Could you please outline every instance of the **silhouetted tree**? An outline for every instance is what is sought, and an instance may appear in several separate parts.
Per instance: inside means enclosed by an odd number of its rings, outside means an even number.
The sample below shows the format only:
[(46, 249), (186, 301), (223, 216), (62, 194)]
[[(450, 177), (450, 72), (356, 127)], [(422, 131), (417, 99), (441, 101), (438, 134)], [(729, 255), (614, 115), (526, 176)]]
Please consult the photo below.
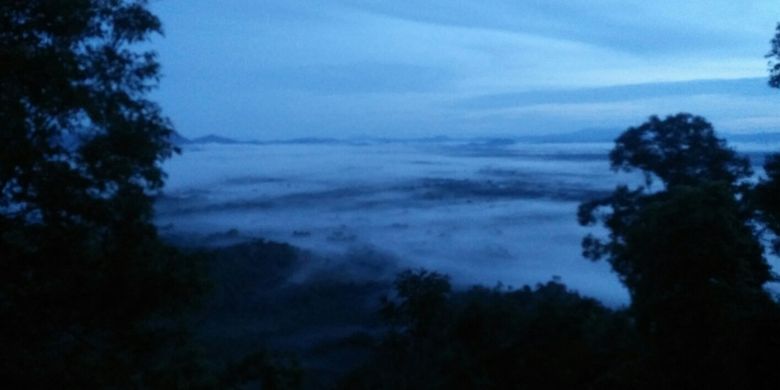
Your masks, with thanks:
[(752, 220), (753, 212), (744, 200), (746, 187), (735, 185), (750, 174), (747, 159), (739, 156), (715, 136), (711, 126), (701, 118), (682, 113), (662, 120), (655, 117), (637, 128), (630, 128), (618, 138), (610, 157), (614, 169), (641, 170), (647, 178), (658, 177), (666, 188), (654, 191), (642, 186), (636, 189), (620, 186), (607, 198), (584, 203), (579, 207), (580, 224), (589, 225), (601, 221), (610, 232), (605, 240), (589, 235), (582, 243), (585, 257), (595, 260), (606, 258), (630, 292), (633, 312), (640, 333), (649, 347), (648, 364), (665, 375), (656, 377), (655, 386), (689, 387), (718, 382), (731, 387), (766, 386), (777, 378), (768, 368), (769, 356), (780, 346), (770, 324), (777, 318), (777, 307), (763, 288), (772, 276)]
[(780, 24), (778, 24), (776, 28), (775, 34), (771, 42), (771, 47), (769, 52), (766, 56), (769, 60), (769, 71), (770, 75), (769, 82), (770, 87), (780, 88)]
[(259, 351), (245, 356), (241, 359), (228, 365), (220, 376), (219, 388), (243, 388), (253, 385), (265, 390), (279, 390), (298, 389), (302, 388), (302, 370), (294, 360), (271, 354), (265, 351)]
[(391, 301), (386, 301), (382, 310), (384, 317), (391, 323), (402, 324), (405, 331), (423, 337), (429, 333), (437, 331), (437, 327), (441, 325), (440, 321), (443, 314), (443, 309), (451, 293), (451, 285), (447, 276), (422, 269), (417, 271), (406, 270), (398, 275), (395, 282), (395, 288), (401, 301), (397, 304)]
[(179, 333), (175, 314), (195, 301), (203, 285), (194, 261), (161, 243), (151, 222), (153, 194), (164, 184), (160, 163), (175, 151), (167, 140), (172, 128), (156, 104), (146, 99), (145, 94), (157, 84), (158, 66), (153, 53), (133, 50), (133, 46), (160, 32), (160, 21), (146, 9), (146, 0), (80, 0), (68, 1), (26, 0), (0, 2), (0, 209), (0, 377), (9, 388), (193, 387), (198, 381), (199, 364)]
[(731, 184), (752, 174), (748, 158), (737, 156), (735, 151), (726, 146), (725, 141), (717, 137), (711, 124), (702, 117), (681, 113), (662, 119), (652, 115), (648, 121), (637, 127), (631, 127), (616, 139), (614, 149), (609, 153), (612, 169), (625, 171), (640, 170), (645, 176), (648, 185), (655, 176), (667, 186), (684, 185), (694, 185), (698, 183), (720, 181)]
[(580, 297), (558, 282), (548, 282), (533, 289), (527, 286), (519, 290), (476, 287), (466, 291), (452, 291), (447, 278), (440, 274), (424, 271), (408, 272), (399, 274), (396, 283), (397, 299), (387, 301), (383, 312), (392, 329), (382, 340), (373, 358), (363, 367), (346, 378), (341, 387), (353, 389), (436, 389), (579, 388), (632, 387), (630, 380), (635, 364), (634, 334), (627, 317), (621, 312), (613, 312), (592, 299)]
[[(766, 177), (762, 179), (757, 186), (755, 195), (756, 205), (761, 213), (760, 218), (775, 235), (773, 250), (776, 254), (780, 254), (780, 154), (776, 153), (767, 157), (764, 166)], [(767, 56), (770, 60), (769, 65), (770, 78), (769, 79), (769, 86), (776, 88), (780, 88), (780, 24), (778, 24), (775, 34), (771, 42), (771, 48)]]
[(773, 249), (776, 254), (780, 254), (780, 154), (774, 154), (767, 157), (764, 166), (765, 175), (756, 186), (754, 196), (759, 213), (759, 218), (769, 229), (774, 235)]

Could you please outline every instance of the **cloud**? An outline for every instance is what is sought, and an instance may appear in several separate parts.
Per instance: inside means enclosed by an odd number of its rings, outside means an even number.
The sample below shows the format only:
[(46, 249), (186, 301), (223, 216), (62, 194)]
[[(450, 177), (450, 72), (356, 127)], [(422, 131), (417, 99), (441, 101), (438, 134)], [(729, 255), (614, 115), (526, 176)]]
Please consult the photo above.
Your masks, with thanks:
[(368, 62), (339, 65), (320, 65), (298, 66), (279, 68), (263, 71), (259, 76), (260, 80), (258, 84), (263, 87), (306, 91), (321, 94), (399, 93), (414, 92), (427, 92), (440, 89), (453, 80), (453, 74), (447, 69), (418, 65), (391, 63)]
[(550, 104), (599, 103), (622, 102), (647, 99), (669, 97), (686, 97), (701, 95), (729, 95), (762, 97), (771, 98), (775, 93), (767, 87), (765, 78), (746, 78), (729, 80), (698, 80), (678, 82), (634, 84), (605, 87), (549, 90), (537, 90), (512, 93), (490, 94), (464, 99), (455, 103), (455, 107), (465, 109), (478, 109), (503, 108)]
[(691, 0), (684, 2), (673, 1), (573, 0), (522, 1), (502, 0), (488, 2), (476, 0), (464, 0), (456, 2), (445, 0), (431, 0), (424, 2), (409, 0), (383, 1), (341, 0), (342, 4), (370, 12), (425, 23), (536, 34), (561, 39), (576, 41), (642, 55), (657, 55), (731, 51), (738, 44), (744, 53), (755, 49), (766, 50), (766, 42), (755, 40), (757, 34), (766, 34), (779, 10), (780, 6), (771, 2), (752, 2), (752, 4), (722, 0)]
[[(357, 135), (404, 136), (506, 134), (520, 128), (542, 133), (605, 125), (623, 127), (652, 114), (688, 107), (714, 113), (733, 123), (756, 123), (737, 119), (775, 116), (760, 101), (774, 102), (760, 77), (766, 74), (765, 54), (780, 6), (776, 0), (741, 2), (721, 0), (658, 1), (620, 0), (556, 0), (534, 1), (500, 0), (262, 0), (186, 1), (152, 2), (164, 25), (167, 37), (152, 42), (160, 54), (164, 76), (161, 89), (155, 95), (184, 136), (216, 133), (237, 138), (338, 137)], [(749, 80), (711, 80), (753, 78)]]

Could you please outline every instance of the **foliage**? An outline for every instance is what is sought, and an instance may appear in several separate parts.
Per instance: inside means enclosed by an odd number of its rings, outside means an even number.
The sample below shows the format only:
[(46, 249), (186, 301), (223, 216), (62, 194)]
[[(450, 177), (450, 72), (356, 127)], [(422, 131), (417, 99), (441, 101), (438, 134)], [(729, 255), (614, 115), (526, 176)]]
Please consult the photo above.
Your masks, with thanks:
[[(595, 260), (605, 257), (636, 300), (645, 288), (665, 290), (683, 284), (702, 284), (713, 279), (731, 286), (739, 286), (759, 289), (770, 280), (770, 273), (755, 232), (729, 186), (722, 183), (712, 182), (694, 186), (676, 186), (662, 192), (648, 194), (621, 186), (608, 198), (581, 204), (579, 215), (580, 223), (587, 225), (595, 224), (599, 218), (610, 231), (607, 242), (588, 235), (583, 242), (585, 257)], [(597, 215), (604, 208), (610, 210)]]
[[(610, 233), (605, 240), (589, 235), (583, 240), (583, 254), (594, 261), (605, 257), (629, 291), (632, 299), (631, 311), (636, 321), (637, 329), (648, 352), (645, 357), (651, 370), (668, 373), (654, 385), (665, 387), (690, 387), (715, 382), (733, 387), (749, 385), (762, 388), (777, 378), (767, 367), (769, 354), (780, 349), (780, 343), (771, 324), (777, 316), (778, 308), (764, 289), (764, 285), (773, 279), (753, 218), (755, 211), (748, 200), (752, 197), (749, 184), (739, 182), (751, 173), (747, 159), (739, 156), (714, 134), (711, 125), (701, 118), (680, 113), (662, 120), (655, 117), (638, 127), (630, 128), (618, 138), (610, 156), (613, 168), (627, 170), (639, 169), (648, 177), (659, 177), (665, 187), (654, 192), (647, 187), (632, 189), (621, 185), (607, 198), (582, 203), (578, 215), (581, 225), (592, 225), (601, 221)], [(759, 199), (767, 199), (771, 191), (767, 185)]]
[(667, 117), (662, 120), (655, 116), (650, 117), (648, 121), (637, 127), (631, 127), (616, 139), (614, 149), (609, 153), (612, 169), (630, 171), (639, 168), (644, 174), (649, 185), (653, 177), (658, 177), (666, 186), (683, 185), (694, 185), (700, 182), (722, 181), (731, 184), (752, 174), (748, 159), (737, 155), (735, 151), (727, 147), (725, 141), (717, 137), (711, 124), (701, 117), (683, 113)]
[(0, 369), (2, 378), (20, 388), (177, 387), (194, 387), (200, 375), (197, 353), (186, 344), (179, 313), (195, 305), (205, 286), (196, 260), (161, 243), (151, 222), (153, 193), (164, 184), (160, 163), (175, 151), (167, 140), (172, 131), (168, 121), (145, 95), (156, 83), (159, 69), (153, 53), (134, 51), (133, 46), (160, 32), (160, 21), (148, 11), (144, 0), (87, 0), (65, 1), (30, 0), (0, 2), (0, 214)]
[[(773, 248), (776, 254), (780, 254), (780, 154), (776, 153), (767, 157), (764, 166), (766, 177), (757, 186), (755, 194), (756, 206), (761, 212), (760, 218), (775, 235), (774, 246)], [(769, 66), (770, 77), (769, 80), (769, 86), (776, 88), (780, 88), (780, 25), (778, 23), (775, 34), (771, 42), (771, 48), (766, 57), (770, 59)]]
[(769, 230), (773, 232), (775, 236), (773, 248), (775, 254), (780, 255), (780, 154), (774, 154), (767, 157), (764, 167), (766, 177), (761, 180), (756, 186), (753, 196), (756, 206), (760, 212), (759, 219), (765, 223)]
[(769, 82), (770, 87), (780, 88), (780, 24), (778, 24), (776, 28), (775, 34), (771, 42), (771, 48), (769, 52), (766, 56), (769, 60), (769, 71), (770, 75)]
[(260, 351), (245, 356), (240, 360), (229, 365), (221, 376), (219, 384), (221, 388), (239, 388), (253, 384), (267, 390), (298, 389), (302, 387), (302, 371), (294, 359), (277, 356), (264, 351)]
[(343, 387), (358, 389), (419, 389), (479, 388), (490, 389), (519, 388), (599, 388), (620, 382), (634, 361), (631, 354), (634, 335), (625, 314), (606, 309), (595, 300), (581, 297), (558, 282), (549, 282), (532, 289), (527, 286), (519, 290), (475, 287), (468, 291), (452, 292), (446, 276), (421, 270), (401, 272), (396, 281), (397, 300), (387, 300), (383, 313), (391, 328), (377, 349), (374, 359), (344, 380)]
[(395, 282), (395, 288), (400, 299), (400, 303), (396, 304), (390, 300), (385, 301), (382, 310), (383, 317), (390, 322), (401, 325), (409, 332), (423, 337), (434, 329), (442, 314), (442, 310), (451, 292), (451, 287), (448, 276), (422, 269), (417, 271), (406, 270), (399, 274)]

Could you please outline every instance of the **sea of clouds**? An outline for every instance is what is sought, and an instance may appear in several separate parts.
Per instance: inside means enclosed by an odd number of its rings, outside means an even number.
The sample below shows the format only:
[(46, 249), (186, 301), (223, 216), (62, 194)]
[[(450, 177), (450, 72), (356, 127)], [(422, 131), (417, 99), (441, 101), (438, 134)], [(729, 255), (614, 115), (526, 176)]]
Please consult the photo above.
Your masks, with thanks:
[[(255, 144), (187, 144), (181, 154), (166, 162), (164, 167), (169, 176), (163, 196), (157, 202), (157, 223), (164, 234), (197, 237), (204, 243), (231, 236), (235, 240), (257, 237), (287, 242), (331, 260), (317, 266), (349, 270), (351, 264), (336, 264), (340, 258), (355, 262), (358, 254), (383, 254), (372, 260), (389, 264), (352, 264), (367, 277), (386, 277), (382, 272), (409, 267), (422, 267), (449, 274), (455, 283), (518, 286), (559, 278), (570, 287), (614, 306), (627, 303), (628, 295), (606, 263), (588, 261), (581, 256), (580, 241), (587, 232), (605, 233), (598, 228), (578, 226), (575, 215), (579, 202), (608, 194), (619, 183), (638, 185), (642, 177), (635, 173), (616, 173), (610, 170), (607, 158), (611, 143), (526, 143), (487, 139), (483, 140), (354, 141), (350, 142), (298, 142)], [(744, 145), (743, 150), (758, 154), (763, 145)]]

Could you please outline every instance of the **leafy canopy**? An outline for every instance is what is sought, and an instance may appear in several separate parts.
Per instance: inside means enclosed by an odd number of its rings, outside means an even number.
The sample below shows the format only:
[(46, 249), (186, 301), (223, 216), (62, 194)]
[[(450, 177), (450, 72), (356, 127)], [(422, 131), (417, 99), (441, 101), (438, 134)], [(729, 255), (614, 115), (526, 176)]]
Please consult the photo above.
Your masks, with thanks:
[(769, 52), (766, 56), (769, 60), (769, 71), (770, 75), (769, 82), (770, 87), (780, 88), (780, 24), (778, 24), (776, 28), (775, 34), (771, 42), (771, 47)]
[[(630, 128), (617, 138), (609, 157), (615, 170), (638, 170), (644, 173), (648, 185), (633, 189), (621, 185), (609, 196), (580, 204), (578, 219), (583, 226), (602, 223), (608, 232), (606, 237), (587, 236), (583, 241), (583, 254), (591, 260), (606, 259), (631, 294), (631, 309), (637, 328), (648, 351), (646, 364), (654, 370), (667, 373), (654, 387), (693, 387), (706, 383), (720, 383), (730, 387), (759, 387), (775, 379), (766, 359), (780, 344), (771, 326), (765, 326), (777, 319), (777, 306), (764, 289), (764, 285), (773, 279), (753, 217), (755, 213), (751, 185), (745, 180), (751, 173), (748, 159), (739, 155), (714, 134), (712, 126), (703, 118), (684, 113), (662, 119), (654, 116), (639, 126)], [(649, 185), (653, 178), (659, 178), (665, 187), (652, 190)], [(774, 190), (767, 185), (758, 198), (769, 198)], [(777, 174), (773, 169), (767, 169), (770, 176)]]
[(363, 366), (344, 379), (339, 388), (352, 389), (441, 389), (464, 388), (470, 389), (547, 388), (635, 388), (629, 383), (624, 383), (626, 367), (631, 365), (634, 333), (625, 314), (607, 309), (593, 299), (582, 297), (555, 281), (520, 289), (474, 287), (468, 290), (452, 290), (447, 276), (420, 270), (401, 272), (395, 282), (396, 298), (386, 300), (383, 312), (390, 329), (382, 338), (373, 355)]
[(711, 124), (701, 117), (685, 113), (681, 113), (661, 119), (653, 115), (649, 120), (637, 127), (631, 127), (617, 138), (614, 149), (609, 153), (612, 169), (629, 171), (638, 169), (644, 172), (648, 185), (654, 176), (660, 179), (666, 186), (683, 185), (691, 185), (702, 182), (721, 181), (731, 184), (752, 174), (748, 159), (737, 155), (735, 151), (727, 146), (724, 140), (717, 137)]
[(57, 224), (105, 224), (132, 216), (141, 222), (149, 217), (150, 203), (146, 191), (162, 187), (163, 174), (158, 163), (172, 154), (174, 148), (166, 141), (172, 129), (157, 105), (145, 98), (145, 94), (156, 85), (159, 66), (153, 53), (133, 51), (132, 45), (148, 39), (150, 35), (161, 31), (160, 21), (145, 8), (146, 1), (107, 0), (44, 1), (45, 0), (3, 2), (0, 6), (0, 59), (0, 118), (3, 128), (0, 150), (0, 211), (3, 217), (26, 223)]
[[(756, 187), (755, 195), (756, 205), (760, 212), (760, 218), (775, 236), (773, 249), (776, 254), (780, 254), (780, 154), (776, 153), (767, 157), (764, 166), (765, 176)], [(780, 88), (780, 25), (778, 23), (775, 34), (771, 42), (771, 48), (767, 56), (770, 59), (769, 64), (769, 86), (776, 88)]]
[(739, 155), (716, 136), (711, 125), (703, 118), (687, 114), (676, 114), (662, 120), (654, 116), (638, 127), (631, 127), (616, 139), (614, 148), (609, 155), (613, 169), (630, 171), (637, 169), (643, 172), (649, 181), (655, 176), (663, 182), (665, 189), (652, 193), (646, 186), (633, 189), (620, 185), (610, 196), (581, 204), (578, 216), (581, 225), (592, 225), (601, 221), (609, 231), (607, 239), (598, 239), (590, 235), (582, 242), (585, 257), (595, 260), (606, 257), (632, 294), (636, 294), (647, 284), (657, 291), (675, 289), (665, 283), (690, 285), (699, 280), (717, 279), (732, 285), (742, 282), (758, 288), (769, 280), (769, 271), (755, 232), (749, 220), (751, 214), (741, 203), (735, 183), (751, 174), (749, 160)]
[(172, 130), (169, 122), (146, 96), (158, 81), (158, 65), (152, 52), (134, 50), (135, 45), (162, 31), (160, 21), (147, 10), (145, 0), (0, 1), (0, 225), (0, 377), (20, 388), (176, 387), (197, 379), (190, 353), (181, 352), (173, 314), (195, 301), (202, 288), (199, 273), (192, 260), (161, 243), (151, 222), (153, 193), (162, 187), (164, 176), (159, 163), (175, 151), (167, 141)]

